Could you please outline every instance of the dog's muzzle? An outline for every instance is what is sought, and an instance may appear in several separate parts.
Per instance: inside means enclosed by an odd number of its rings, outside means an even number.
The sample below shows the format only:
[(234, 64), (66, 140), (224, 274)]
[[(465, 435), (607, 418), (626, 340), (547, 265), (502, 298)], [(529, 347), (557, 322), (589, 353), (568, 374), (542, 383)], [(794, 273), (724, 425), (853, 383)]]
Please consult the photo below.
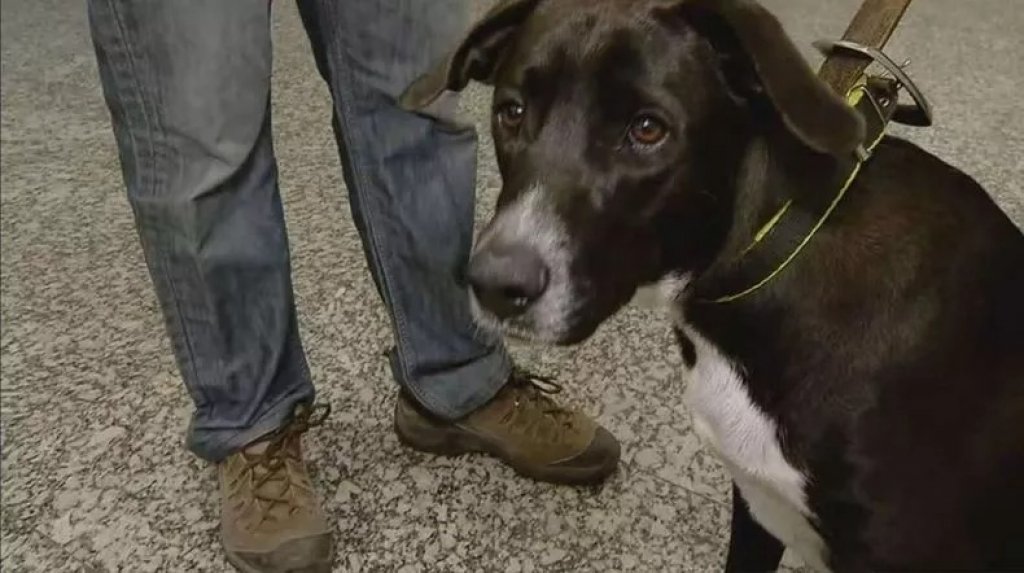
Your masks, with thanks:
[(475, 253), (471, 259), (468, 271), (468, 281), (480, 305), (500, 320), (511, 318), (521, 315), (538, 299), (543, 295), (548, 286), (550, 273), (541, 256), (530, 245), (519, 244), (515, 245), (491, 245)]

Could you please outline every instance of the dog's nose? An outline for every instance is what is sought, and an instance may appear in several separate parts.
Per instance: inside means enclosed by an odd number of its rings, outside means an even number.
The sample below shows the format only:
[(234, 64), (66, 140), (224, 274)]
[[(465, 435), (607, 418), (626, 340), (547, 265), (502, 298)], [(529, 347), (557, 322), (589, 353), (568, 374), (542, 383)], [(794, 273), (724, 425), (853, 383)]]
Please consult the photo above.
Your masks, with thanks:
[(543, 294), (548, 284), (549, 272), (542, 259), (536, 251), (525, 245), (497, 246), (478, 251), (471, 259), (468, 271), (468, 280), (478, 300), (483, 307), (501, 319), (512, 317), (523, 313), (536, 300)]

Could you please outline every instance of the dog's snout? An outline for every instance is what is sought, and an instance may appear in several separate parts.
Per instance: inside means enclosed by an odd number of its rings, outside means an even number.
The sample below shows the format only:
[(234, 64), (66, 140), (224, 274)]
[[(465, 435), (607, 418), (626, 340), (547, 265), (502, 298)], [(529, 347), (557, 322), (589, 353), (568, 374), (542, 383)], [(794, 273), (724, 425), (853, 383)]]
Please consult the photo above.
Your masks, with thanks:
[(510, 245), (486, 248), (476, 253), (471, 259), (468, 272), (468, 280), (478, 300), (483, 307), (501, 319), (508, 318), (521, 314), (536, 300), (543, 294), (548, 285), (549, 272), (538, 252), (526, 245)]

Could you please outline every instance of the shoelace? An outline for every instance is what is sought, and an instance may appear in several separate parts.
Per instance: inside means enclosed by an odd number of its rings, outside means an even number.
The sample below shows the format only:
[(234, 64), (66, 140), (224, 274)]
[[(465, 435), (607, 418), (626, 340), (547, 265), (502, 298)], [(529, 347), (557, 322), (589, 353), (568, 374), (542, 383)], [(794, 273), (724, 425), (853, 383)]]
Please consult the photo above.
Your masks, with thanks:
[[(251, 488), (253, 496), (258, 502), (264, 502), (258, 524), (262, 523), (271, 517), (271, 512), (277, 503), (292, 505), (289, 514), (299, 509), (292, 504), (296, 496), (289, 496), (290, 490), (297, 485), (288, 469), (288, 461), (303, 462), (298, 455), (299, 447), (292, 447), (301, 435), (313, 428), (322, 425), (331, 412), (330, 404), (319, 404), (312, 407), (301, 406), (295, 413), (290, 422), (269, 436), (265, 450), (251, 459), (243, 453), (246, 464), (242, 475), (256, 476), (257, 468), (262, 468), (265, 472), (260, 476), (255, 478)], [(260, 491), (267, 483), (281, 478), (283, 486), (274, 494)]]
[(572, 429), (574, 416), (571, 411), (559, 405), (552, 397), (562, 392), (563, 387), (551, 377), (536, 374), (520, 368), (515, 368), (509, 382), (516, 394), (513, 403), (513, 407), (506, 412), (502, 419), (503, 423), (514, 425), (520, 425), (527, 429), (535, 425), (535, 418), (517, 416), (523, 409), (524, 402), (532, 406), (538, 407), (543, 414), (554, 421), (561, 423), (564, 428)]

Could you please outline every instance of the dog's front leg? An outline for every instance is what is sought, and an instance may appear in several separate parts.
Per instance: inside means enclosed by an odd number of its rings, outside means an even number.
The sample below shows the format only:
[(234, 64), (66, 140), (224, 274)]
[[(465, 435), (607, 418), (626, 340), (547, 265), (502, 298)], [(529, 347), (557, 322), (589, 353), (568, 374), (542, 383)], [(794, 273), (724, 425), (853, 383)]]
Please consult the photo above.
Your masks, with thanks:
[(746, 503), (741, 496), (738, 488), (734, 483), (732, 495), (732, 516), (729, 549), (725, 569), (726, 573), (761, 573), (774, 571), (778, 568), (785, 548), (783, 544), (754, 520)]

